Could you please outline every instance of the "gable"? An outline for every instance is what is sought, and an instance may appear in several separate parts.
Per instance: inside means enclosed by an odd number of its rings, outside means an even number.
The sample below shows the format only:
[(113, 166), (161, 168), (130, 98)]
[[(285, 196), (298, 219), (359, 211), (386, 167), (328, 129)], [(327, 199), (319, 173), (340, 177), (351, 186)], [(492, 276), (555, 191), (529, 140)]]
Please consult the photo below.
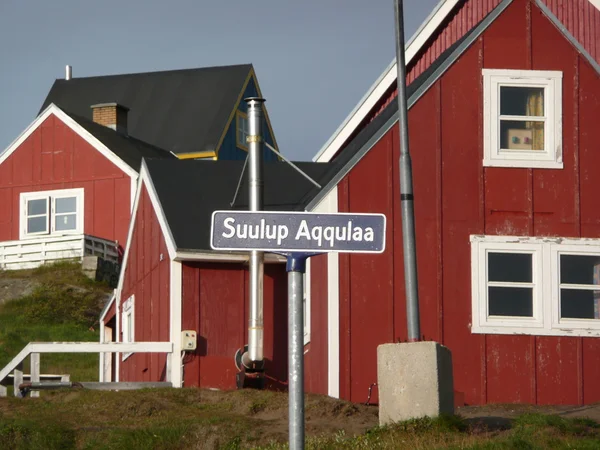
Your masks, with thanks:
[[(529, 0), (504, 0), (499, 6), (474, 28), (448, 49), (420, 76), (407, 87), (408, 106), (410, 110), (434, 85), (439, 85), (439, 81), (454, 64), (462, 60), (482, 35), (488, 32), (496, 36), (495, 43), (481, 48), (479, 57), (484, 61), (487, 68), (554, 70), (565, 61), (556, 62), (556, 57), (551, 48), (566, 48), (578, 57), (580, 70), (586, 65), (596, 73), (596, 80), (600, 80), (600, 66), (583, 50), (566, 30), (557, 26), (556, 19), (543, 5), (534, 11), (528, 12)], [(332, 164), (335, 168), (328, 183), (307, 206), (307, 210), (313, 208), (344, 177), (397, 122), (398, 102), (392, 101), (387, 104), (378, 115), (353, 138), (337, 155)], [(545, 46), (539, 46), (535, 56), (535, 62), (532, 62), (531, 50), (524, 49), (533, 21), (545, 36), (540, 42), (546, 42)], [(512, 37), (504, 38), (501, 27), (508, 23), (517, 23), (518, 33), (511, 33)], [(481, 80), (481, 69), (475, 76), (474, 80)], [(505, 21), (508, 14), (514, 20), (510, 22)], [(574, 87), (567, 85), (564, 89), (574, 91)], [(567, 80), (572, 77), (565, 72)], [(512, 52), (507, 52), (505, 48), (511, 48)], [(523, 63), (529, 58), (529, 65)], [(477, 148), (484, 144), (480, 141)], [(503, 17), (501, 25), (499, 17)], [(449, 114), (448, 109), (444, 113)]]
[[(428, 69), (440, 56), (465, 35), (487, 15), (503, 2), (502, 0), (442, 0), (409, 41), (406, 48), (407, 84), (410, 84)], [(397, 97), (396, 82), (396, 67), (395, 58), (350, 114), (312, 160), (322, 162), (331, 161), (350, 141), (392, 102)], [(567, 2), (552, 0), (531, 0), (531, 4), (539, 7), (548, 15), (552, 15), (556, 20), (556, 25), (563, 33), (571, 36), (573, 42), (591, 63), (600, 64), (600, 47), (597, 43), (597, 37), (600, 33), (600, 12), (597, 0), (575, 0)]]
[[(261, 90), (253, 70), (252, 69), (241, 91), (236, 104), (232, 110), (227, 124), (219, 141), (215, 158), (219, 160), (244, 160), (247, 156), (247, 146), (240, 144), (238, 136), (238, 120), (247, 120), (247, 107), (246, 98), (255, 97), (262, 97)], [(267, 110), (266, 104), (263, 104), (263, 119), (264, 123), (263, 132), (263, 136), (264, 142), (277, 149), (278, 147)], [(263, 153), (264, 161), (278, 161), (277, 156), (269, 149), (265, 145)]]
[(51, 104), (26, 128), (0, 156), (0, 165), (5, 161), (41, 126), (52, 116), (62, 122), (80, 137), (99, 152), (120, 170), (131, 177), (137, 177), (137, 172), (114, 153), (104, 145), (89, 132), (82, 127), (72, 118), (55, 105)]

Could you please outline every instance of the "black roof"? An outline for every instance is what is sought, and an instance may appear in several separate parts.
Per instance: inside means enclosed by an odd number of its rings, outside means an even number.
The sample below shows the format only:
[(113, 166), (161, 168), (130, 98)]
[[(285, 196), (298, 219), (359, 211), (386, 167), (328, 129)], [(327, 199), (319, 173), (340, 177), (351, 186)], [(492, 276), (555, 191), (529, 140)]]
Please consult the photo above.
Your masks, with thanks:
[(82, 127), (96, 138), (111, 151), (132, 168), (138, 172), (140, 171), (142, 159), (147, 158), (178, 159), (177, 157), (169, 152), (146, 143), (130, 136), (124, 135), (112, 129), (71, 113), (66, 113)]
[[(178, 250), (188, 250), (205, 251), (210, 250), (210, 238), (211, 216), (214, 210), (248, 209), (247, 168), (246, 168), (235, 204), (231, 206), (243, 167), (245, 162), (222, 160), (216, 161), (166, 160), (146, 159), (145, 164)], [(301, 211), (320, 189), (310, 182), (285, 162), (265, 162), (263, 174), (264, 180), (264, 210)], [(330, 167), (330, 163), (296, 162), (298, 167), (322, 185), (321, 181)]]
[(242, 91), (244, 84), (252, 69), (252, 64), (153, 72), (67, 79), (56, 79), (41, 108), (40, 112), (53, 103), (65, 111), (92, 120), (91, 105), (114, 102), (129, 108), (128, 123), (128, 134), (138, 139), (177, 154), (215, 149)]

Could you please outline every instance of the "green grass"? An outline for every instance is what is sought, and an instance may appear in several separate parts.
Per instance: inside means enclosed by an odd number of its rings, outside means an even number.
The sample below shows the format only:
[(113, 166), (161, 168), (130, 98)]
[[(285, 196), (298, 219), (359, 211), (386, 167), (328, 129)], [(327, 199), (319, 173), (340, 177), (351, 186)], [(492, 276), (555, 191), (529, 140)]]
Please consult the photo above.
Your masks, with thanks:
[[(99, 341), (98, 318), (107, 294), (110, 290), (106, 285), (92, 281), (82, 273), (80, 263), (63, 262), (27, 271), (8, 271), (0, 273), (1, 278), (29, 278), (36, 286), (30, 295), (9, 301), (0, 307), (0, 368), (5, 366), (30, 342), (77, 341)], [(45, 354), (40, 356), (42, 373), (70, 374), (73, 381), (87, 381), (96, 380), (98, 375), (98, 354)], [(28, 360), (23, 367), (28, 372)]]

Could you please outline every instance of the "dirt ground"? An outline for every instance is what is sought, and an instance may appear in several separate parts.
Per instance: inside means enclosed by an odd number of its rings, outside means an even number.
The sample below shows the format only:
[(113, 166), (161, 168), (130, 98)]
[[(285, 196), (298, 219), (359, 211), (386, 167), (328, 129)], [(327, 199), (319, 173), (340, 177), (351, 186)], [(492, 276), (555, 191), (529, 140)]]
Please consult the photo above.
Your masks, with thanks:
[(567, 418), (587, 418), (600, 423), (600, 402), (592, 405), (582, 406), (552, 405), (546, 405), (542, 406), (513, 404), (505, 405), (501, 404), (480, 406), (467, 406), (461, 407), (456, 410), (456, 414), (486, 426), (490, 429), (505, 429), (510, 428), (511, 419), (524, 414), (531, 413), (537, 413), (555, 415)]

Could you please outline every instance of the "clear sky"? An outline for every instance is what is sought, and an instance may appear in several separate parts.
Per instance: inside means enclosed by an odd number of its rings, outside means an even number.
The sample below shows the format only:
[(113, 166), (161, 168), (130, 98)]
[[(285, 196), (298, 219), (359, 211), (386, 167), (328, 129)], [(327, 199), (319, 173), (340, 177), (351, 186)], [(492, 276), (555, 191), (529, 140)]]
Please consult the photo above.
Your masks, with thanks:
[[(65, 64), (73, 65), (73, 77), (78, 77), (247, 63), (254, 65), (280, 149), (286, 155), (296, 160), (310, 160), (327, 140), (394, 57), (394, 0), (182, 0), (0, 0), (0, 153), (37, 117), (37, 113), (55, 78), (64, 78)], [(407, 41), (439, 0), (404, 0)]]

